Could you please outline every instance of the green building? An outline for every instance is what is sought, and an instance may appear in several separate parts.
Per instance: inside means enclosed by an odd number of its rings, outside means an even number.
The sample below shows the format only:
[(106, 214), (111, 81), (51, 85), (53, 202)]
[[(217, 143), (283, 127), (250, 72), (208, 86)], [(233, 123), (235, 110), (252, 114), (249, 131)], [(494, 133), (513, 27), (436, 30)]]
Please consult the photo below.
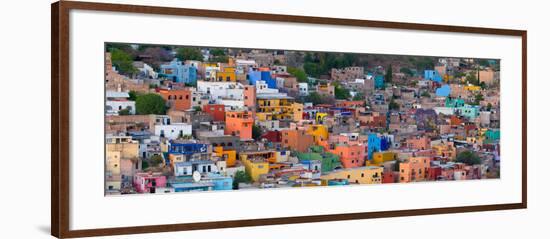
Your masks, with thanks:
[(303, 153), (297, 152), (297, 156), (300, 161), (313, 160), (317, 160), (321, 161), (321, 170), (323, 173), (332, 171), (336, 169), (342, 168), (342, 166), (338, 156), (335, 154), (329, 152), (325, 152), (322, 146), (310, 146), (310, 153)]

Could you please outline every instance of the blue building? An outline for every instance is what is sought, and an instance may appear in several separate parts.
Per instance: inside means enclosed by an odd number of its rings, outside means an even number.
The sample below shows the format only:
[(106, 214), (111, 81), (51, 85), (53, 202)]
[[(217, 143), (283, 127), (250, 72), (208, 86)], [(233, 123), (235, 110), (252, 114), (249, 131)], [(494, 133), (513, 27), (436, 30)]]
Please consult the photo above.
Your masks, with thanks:
[(374, 78), (374, 82), (375, 88), (379, 89), (384, 88), (384, 84), (385, 80), (384, 75), (376, 75)]
[(444, 97), (448, 97), (450, 95), (451, 91), (451, 89), (449, 85), (444, 85), (439, 88), (437, 88), (435, 94), (436, 92), (436, 96)]
[(368, 159), (371, 160), (374, 152), (384, 151), (390, 148), (391, 145), (391, 141), (388, 137), (384, 136), (378, 136), (378, 135), (374, 133), (370, 133), (369, 135), (368, 133), (368, 142), (367, 149)]
[(184, 176), (176, 177), (175, 179), (169, 180), (169, 185), (173, 188), (175, 192), (203, 191), (220, 190), (232, 190), (233, 180), (231, 177), (222, 176), (218, 174), (205, 174), (199, 181), (195, 181), (191, 176)]
[(161, 65), (161, 73), (166, 77), (171, 79), (175, 82), (182, 83), (195, 84), (197, 80), (197, 68), (192, 65), (185, 65), (175, 57), (171, 62), (167, 64)]
[(255, 85), (258, 80), (264, 81), (268, 84), (268, 88), (276, 89), (277, 87), (276, 79), (272, 78), (271, 75), (271, 71), (267, 70), (268, 71), (263, 71), (257, 68), (250, 68), (247, 74), (247, 79), (251, 85)]
[(209, 159), (208, 144), (174, 140), (170, 140), (168, 146), (168, 150), (167, 154), (165, 158), (168, 159), (172, 156), (181, 157), (182, 154), (185, 161), (196, 160), (205, 160)]
[(168, 153), (179, 154), (189, 154), (202, 153), (206, 153), (208, 148), (208, 144), (195, 143), (191, 142), (179, 142), (175, 140), (170, 140), (169, 143)]
[(437, 82), (442, 82), (442, 77), (437, 71), (433, 70), (425, 70), (424, 74), (424, 78), (428, 80), (431, 80)]

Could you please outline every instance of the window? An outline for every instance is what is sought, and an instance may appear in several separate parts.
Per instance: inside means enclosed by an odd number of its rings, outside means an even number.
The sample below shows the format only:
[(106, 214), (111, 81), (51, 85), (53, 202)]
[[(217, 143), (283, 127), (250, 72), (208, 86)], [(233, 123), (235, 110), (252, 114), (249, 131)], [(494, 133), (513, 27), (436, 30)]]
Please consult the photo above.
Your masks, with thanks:
[(349, 180), (351, 177), (351, 175), (348, 174), (347, 177)]
[(364, 173), (361, 173), (361, 177), (364, 177)]

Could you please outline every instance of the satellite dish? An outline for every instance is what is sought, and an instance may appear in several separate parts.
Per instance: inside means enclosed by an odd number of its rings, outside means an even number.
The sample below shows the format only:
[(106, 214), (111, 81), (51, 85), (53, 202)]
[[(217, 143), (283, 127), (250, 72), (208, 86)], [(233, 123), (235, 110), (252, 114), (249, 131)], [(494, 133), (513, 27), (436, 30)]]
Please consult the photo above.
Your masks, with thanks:
[(197, 182), (199, 182), (201, 179), (201, 175), (198, 171), (194, 171), (192, 176), (194, 181)]

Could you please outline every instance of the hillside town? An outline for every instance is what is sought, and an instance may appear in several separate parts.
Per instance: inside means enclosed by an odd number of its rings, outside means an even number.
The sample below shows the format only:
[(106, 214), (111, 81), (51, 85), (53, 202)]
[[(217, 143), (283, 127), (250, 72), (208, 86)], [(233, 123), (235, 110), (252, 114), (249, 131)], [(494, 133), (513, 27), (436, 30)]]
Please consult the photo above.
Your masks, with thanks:
[(255, 189), (426, 182), (500, 178), (500, 60), (484, 59), (293, 51), (107, 43), (105, 47), (105, 194), (109, 195), (226, 190), (248, 190)]

